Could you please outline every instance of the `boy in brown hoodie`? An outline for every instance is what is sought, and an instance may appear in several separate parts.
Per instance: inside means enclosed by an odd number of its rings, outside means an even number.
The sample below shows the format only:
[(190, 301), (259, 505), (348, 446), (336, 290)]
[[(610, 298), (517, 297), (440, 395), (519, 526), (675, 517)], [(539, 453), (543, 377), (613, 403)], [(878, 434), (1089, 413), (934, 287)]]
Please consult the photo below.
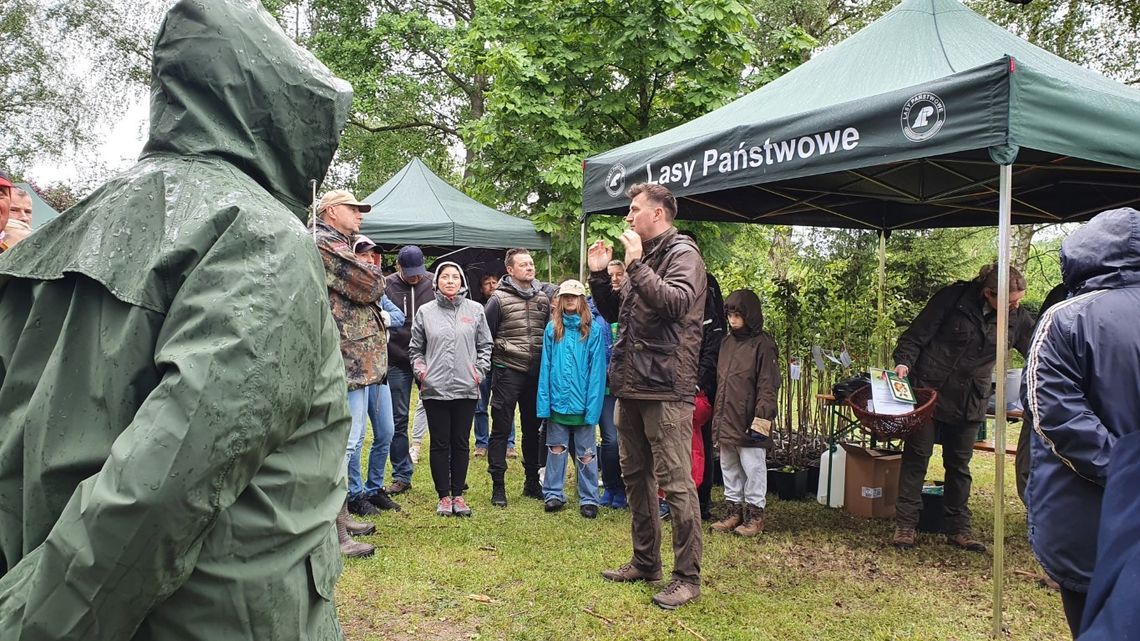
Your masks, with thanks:
[(763, 317), (759, 298), (752, 290), (742, 289), (731, 293), (724, 303), (730, 331), (721, 344), (717, 367), (717, 392), (714, 409), (713, 439), (719, 449), (727, 509), (726, 516), (711, 526), (715, 531), (750, 536), (758, 535), (763, 530), (766, 487), (766, 451), (771, 445), (770, 431), (776, 416), (778, 390), (780, 383), (776, 345), (771, 336), (763, 331)]

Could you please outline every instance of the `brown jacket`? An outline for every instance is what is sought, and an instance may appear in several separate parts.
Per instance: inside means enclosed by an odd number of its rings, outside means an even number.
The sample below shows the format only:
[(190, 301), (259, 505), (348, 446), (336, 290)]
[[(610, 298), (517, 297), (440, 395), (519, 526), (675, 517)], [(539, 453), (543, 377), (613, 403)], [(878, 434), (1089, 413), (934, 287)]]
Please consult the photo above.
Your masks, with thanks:
[(387, 336), (376, 303), (384, 293), (385, 281), (379, 269), (356, 259), (350, 239), (318, 219), (317, 226), (317, 244), (325, 269), (331, 313), (340, 331), (341, 352), (345, 365), (347, 387), (350, 391), (383, 381), (387, 373)]
[(759, 299), (752, 291), (738, 290), (729, 295), (725, 303), (725, 313), (736, 312), (745, 318), (745, 327), (740, 330), (733, 330), (722, 340), (717, 366), (717, 391), (712, 428), (714, 441), (718, 446), (771, 447), (771, 438), (756, 441), (748, 436), (753, 419), (760, 418), (775, 421), (777, 410), (777, 393), (781, 383), (776, 344), (769, 334), (763, 331), (763, 317)]
[[(991, 376), (996, 359), (996, 313), (987, 319), (981, 284), (974, 282), (957, 282), (937, 291), (901, 336), (893, 353), (894, 363), (908, 366), (910, 378), (916, 386), (934, 388), (939, 392), (933, 419), (941, 422), (954, 423), (979, 423), (985, 420), (985, 403), (990, 394)], [(1027, 354), (1034, 324), (1031, 314), (1020, 308), (1009, 313), (1007, 342), (1023, 355)]]
[(691, 239), (679, 235), (675, 227), (644, 243), (643, 257), (628, 264), (626, 278), (618, 292), (612, 290), (607, 271), (591, 272), (590, 285), (595, 303), (607, 321), (619, 323), (618, 339), (613, 346), (609, 374), (611, 393), (618, 398), (693, 402), (696, 392), (698, 355), (702, 339), (702, 324), (706, 291), (705, 266), (697, 246)]

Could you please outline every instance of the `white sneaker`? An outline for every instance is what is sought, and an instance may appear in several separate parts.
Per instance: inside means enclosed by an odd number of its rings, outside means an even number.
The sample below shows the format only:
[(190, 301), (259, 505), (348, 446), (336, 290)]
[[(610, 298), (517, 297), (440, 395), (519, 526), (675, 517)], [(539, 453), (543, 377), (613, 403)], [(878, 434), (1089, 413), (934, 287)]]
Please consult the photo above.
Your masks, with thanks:
[(418, 463), (420, 451), (420, 445), (411, 445), (409, 452), (409, 456), (413, 464)]

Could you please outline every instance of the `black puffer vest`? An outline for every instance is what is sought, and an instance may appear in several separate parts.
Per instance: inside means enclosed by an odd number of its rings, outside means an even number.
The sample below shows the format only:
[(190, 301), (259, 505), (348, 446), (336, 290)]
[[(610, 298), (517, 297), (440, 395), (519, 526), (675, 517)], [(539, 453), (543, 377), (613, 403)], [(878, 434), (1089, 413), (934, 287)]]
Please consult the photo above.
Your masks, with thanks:
[(494, 341), (492, 362), (497, 365), (524, 372), (537, 372), (540, 366), (544, 331), (550, 314), (550, 297), (538, 288), (524, 294), (518, 290), (508, 278), (504, 278), (492, 294), (498, 301), (500, 310), (500, 319)]

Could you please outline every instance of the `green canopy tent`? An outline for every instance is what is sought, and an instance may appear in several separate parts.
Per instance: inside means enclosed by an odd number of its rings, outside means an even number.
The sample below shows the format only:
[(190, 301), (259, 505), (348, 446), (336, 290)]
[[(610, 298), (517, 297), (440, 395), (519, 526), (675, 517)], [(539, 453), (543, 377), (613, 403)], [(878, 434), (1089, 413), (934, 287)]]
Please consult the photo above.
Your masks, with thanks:
[(373, 206), (372, 211), (364, 216), (360, 231), (381, 246), (392, 247), (407, 244), (418, 244), (426, 251), (434, 247), (440, 253), (463, 247), (502, 248), (520, 247), (537, 250), (550, 251), (550, 236), (536, 231), (530, 221), (494, 210), (472, 199), (436, 175), (420, 159), (414, 158), (378, 189), (362, 200)]
[(29, 194), (33, 204), (32, 228), (37, 229), (47, 222), (59, 216), (59, 212), (46, 202), (40, 196), (30, 184), (26, 183), (15, 183), (15, 186)]
[[(587, 159), (584, 165), (582, 244), (584, 257), (586, 217), (595, 213), (620, 213), (629, 206), (624, 193), (631, 183), (650, 181), (667, 184), (680, 199), (680, 217), (712, 221), (880, 229), (880, 265), (886, 235), (892, 229), (999, 225), (999, 276), (998, 345), (1007, 345), (1006, 334), (1011, 223), (1082, 221), (1107, 208), (1140, 204), (1140, 93), (1031, 45), (952, 0), (904, 0), (875, 23), (758, 90), (689, 123)], [(1004, 502), (995, 499), (993, 632), (1000, 635), (1004, 553)], [(997, 403), (995, 451), (1005, 450), (1005, 406)], [(996, 485), (1004, 487), (1004, 456), (997, 455)], [(1006, 350), (998, 350), (996, 368), (1005, 371)], [(1004, 377), (998, 377), (997, 399), (1004, 398)]]

